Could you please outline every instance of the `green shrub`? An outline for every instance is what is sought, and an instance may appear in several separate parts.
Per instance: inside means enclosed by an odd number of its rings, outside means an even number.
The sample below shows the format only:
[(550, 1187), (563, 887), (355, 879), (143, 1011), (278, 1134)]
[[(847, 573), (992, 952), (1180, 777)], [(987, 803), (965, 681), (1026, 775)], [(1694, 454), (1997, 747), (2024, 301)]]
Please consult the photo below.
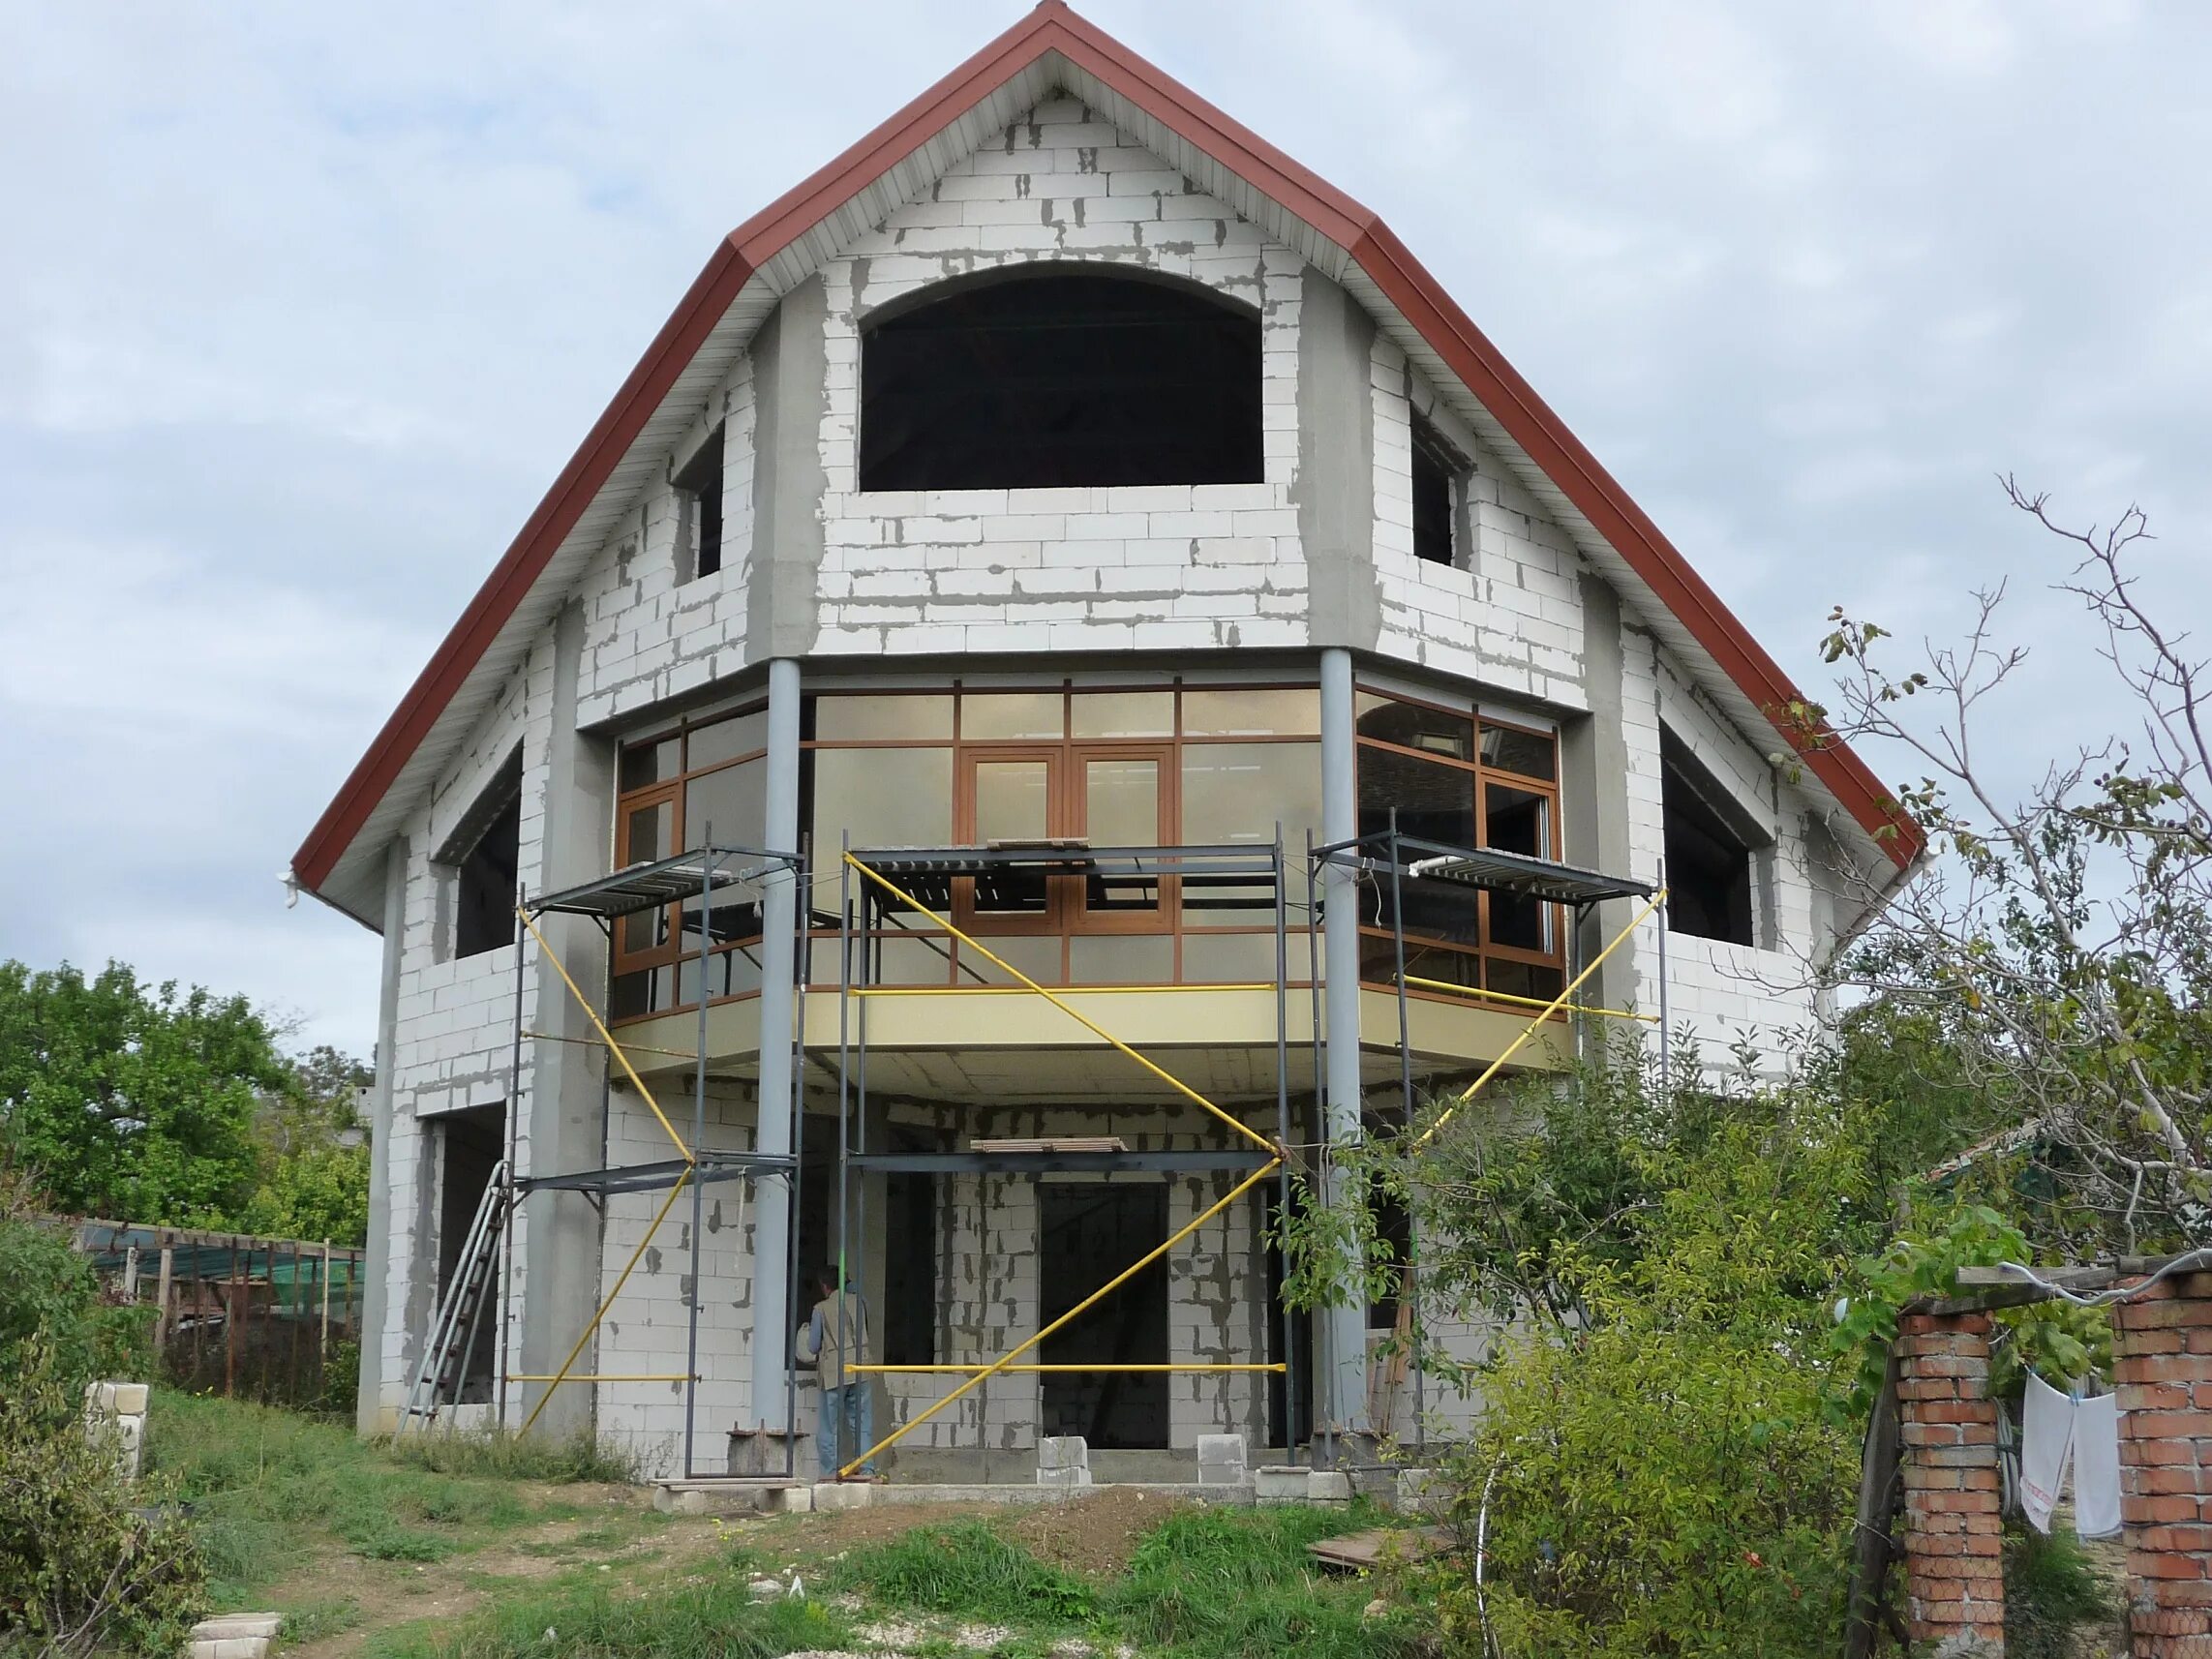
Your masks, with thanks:
[(36, 1336), (16, 1342), (12, 1352), (7, 1410), (0, 1410), (0, 1645), (14, 1635), (40, 1655), (76, 1656), (99, 1651), (173, 1652), (203, 1603), (203, 1569), (194, 1535), (156, 1484), (134, 1490), (118, 1472), (114, 1445), (84, 1433), (81, 1372)]
[(2076, 1635), (2083, 1625), (2104, 1625), (2117, 1648), (2119, 1609), (2108, 1585), (2098, 1577), (2087, 1555), (2076, 1539), (2060, 1533), (2046, 1535), (2016, 1525), (2005, 1535), (2003, 1561), (2007, 1619), (2006, 1647), (2010, 1659), (2068, 1659), (2083, 1649)]

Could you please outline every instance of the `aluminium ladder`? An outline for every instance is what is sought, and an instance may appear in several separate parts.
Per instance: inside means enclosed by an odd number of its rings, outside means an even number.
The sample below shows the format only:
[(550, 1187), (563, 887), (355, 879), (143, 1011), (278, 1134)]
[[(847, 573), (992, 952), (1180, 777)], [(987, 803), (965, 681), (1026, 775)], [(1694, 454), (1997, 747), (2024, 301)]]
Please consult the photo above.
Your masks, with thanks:
[(503, 1160), (495, 1166), (471, 1222), (453, 1278), (438, 1307), (429, 1341), (416, 1367), (394, 1437), (402, 1437), (417, 1418), (426, 1426), (437, 1418), (441, 1403), (456, 1403), (469, 1360), (476, 1345), (486, 1307), (497, 1299), (496, 1268), (510, 1203), (507, 1162)]

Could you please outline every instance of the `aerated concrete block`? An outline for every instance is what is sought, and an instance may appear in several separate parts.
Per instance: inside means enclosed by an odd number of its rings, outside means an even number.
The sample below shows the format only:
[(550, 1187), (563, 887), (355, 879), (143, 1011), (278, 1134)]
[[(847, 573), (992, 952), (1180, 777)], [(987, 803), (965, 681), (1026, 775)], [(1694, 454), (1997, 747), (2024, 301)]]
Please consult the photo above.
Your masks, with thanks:
[(1257, 1503), (1266, 1505), (1302, 1502), (1306, 1500), (1309, 1471), (1304, 1466), (1262, 1466), (1251, 1470)]
[(1241, 1485), (1248, 1479), (1246, 1439), (1240, 1433), (1201, 1434), (1197, 1437), (1197, 1478), (1200, 1485)]
[(1040, 1438), (1038, 1445), (1038, 1472), (1078, 1469), (1088, 1472), (1089, 1461), (1087, 1440), (1082, 1436), (1048, 1436)]
[(1318, 1504), (1348, 1504), (1352, 1496), (1352, 1483), (1348, 1474), (1343, 1471), (1315, 1469), (1307, 1472), (1305, 1495), (1306, 1502)]

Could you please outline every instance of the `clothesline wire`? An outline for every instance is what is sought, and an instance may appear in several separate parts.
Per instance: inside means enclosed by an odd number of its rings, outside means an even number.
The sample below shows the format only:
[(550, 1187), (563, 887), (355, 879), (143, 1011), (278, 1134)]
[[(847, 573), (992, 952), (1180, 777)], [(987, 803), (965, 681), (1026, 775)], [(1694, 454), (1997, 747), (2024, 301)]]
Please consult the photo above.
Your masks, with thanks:
[(2044, 1277), (2025, 1265), (2009, 1261), (1997, 1263), (1999, 1270), (2016, 1275), (2033, 1287), (2076, 1305), (2085, 1307), (2100, 1307), (2133, 1299), (2144, 1293), (2171, 1274), (2212, 1269), (2212, 1250), (2197, 1250), (2177, 1256), (2138, 1282), (2086, 1294), (2076, 1292)]

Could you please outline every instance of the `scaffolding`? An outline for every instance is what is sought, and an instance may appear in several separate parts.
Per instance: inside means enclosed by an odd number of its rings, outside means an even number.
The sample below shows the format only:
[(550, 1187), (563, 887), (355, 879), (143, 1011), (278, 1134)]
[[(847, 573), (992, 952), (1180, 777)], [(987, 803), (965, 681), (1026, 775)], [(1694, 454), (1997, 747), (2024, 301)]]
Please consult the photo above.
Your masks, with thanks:
[[(994, 1376), (1106, 1372), (1280, 1375), (1285, 1451), (1295, 1460), (1302, 1409), (1297, 1324), (1287, 1305), (1276, 1308), (1280, 1360), (1061, 1365), (1023, 1358), (1270, 1179), (1281, 1218), (1289, 1216), (1298, 1152), (1292, 1133), (1289, 1062), (1290, 888), (1288, 860), (1279, 826), (1273, 844), (1093, 848), (1079, 842), (920, 849), (841, 850), (838, 884), (836, 1256), (840, 1277), (864, 1298), (852, 1244), (856, 1227), (864, 1238), (867, 1174), (1223, 1173), (1238, 1177), (1228, 1191), (1072, 1308), (986, 1364), (854, 1365), (854, 1373), (957, 1375), (961, 1382), (838, 1467), (842, 1479)], [(788, 1155), (706, 1149), (711, 957), (755, 930), (716, 920), (717, 900), (775, 879), (808, 890), (808, 860), (798, 854), (712, 845), (517, 903), (518, 921), (592, 1026), (591, 1039), (525, 1030), (525, 951), (517, 942), (500, 1283), (499, 1421), (509, 1422), (509, 1386), (541, 1387), (520, 1430), (532, 1428), (561, 1385), (680, 1381), (684, 1387), (683, 1478), (695, 1481), (704, 1188), (742, 1181), (741, 1206), (762, 1179), (787, 1182), (791, 1200), (782, 1264), (790, 1310), (798, 1309), (808, 945), (826, 919), (809, 903), (795, 905)], [(1318, 942), (1325, 922), (1324, 873), (1337, 868), (1389, 898), (1402, 1118), (1410, 1127), (1417, 1110), (1408, 998), (1417, 991), (1526, 1015), (1522, 1031), (1413, 1142), (1421, 1146), (1558, 1016), (1566, 1015), (1578, 1054), (1586, 1019), (1605, 1017), (1665, 1023), (1664, 888), (1513, 853), (1447, 846), (1400, 833), (1393, 811), (1387, 829), (1304, 852), (1314, 1102), (1323, 1101), (1326, 1072)], [(983, 994), (1036, 996), (1231, 1131), (1227, 1149), (1114, 1148), (1041, 1143), (923, 1153), (871, 1149), (867, 1143), (868, 1007), (877, 998)], [(1271, 914), (1273, 977), (1245, 983), (1046, 986), (951, 920), (960, 883), (990, 905), (1072, 877), (1095, 896), (1167, 909), (1167, 891), (1206, 892)], [(557, 1371), (527, 1374), (513, 1370), (515, 1204), (537, 1191), (580, 1191), (599, 1210), (615, 1194), (666, 1191), (646, 1229)], [(1073, 1001), (1090, 995), (1199, 995), (1271, 990), (1274, 999), (1275, 1134), (1263, 1134), (1100, 1024)], [(622, 918), (681, 906), (680, 929), (690, 930), (695, 902), (698, 980), (694, 1047), (683, 1053), (621, 1042), (549, 943), (539, 922), (554, 914), (591, 918), (610, 947)], [(589, 1042), (602, 1050), (601, 1111), (607, 1111), (618, 1069), (667, 1135), (674, 1158), (621, 1166), (518, 1177), (523, 1043), (526, 1040)], [(1564, 985), (1549, 1002), (1408, 974), (1405, 898), (1409, 889), (1459, 894), (1505, 893), (1567, 910)], [(678, 1373), (580, 1371), (577, 1364), (684, 1191), (691, 1194), (685, 1370)], [(1657, 914), (1660, 1014), (1578, 1003), (1576, 994), (1637, 927)], [(882, 983), (883, 945), (916, 933), (893, 920), (908, 915), (960, 946), (944, 985)], [(631, 1061), (633, 1052), (691, 1062), (692, 1131), (686, 1140)], [(1638, 898), (1646, 904), (1587, 964), (1581, 961), (1583, 922), (1599, 902)], [(797, 1371), (785, 1364), (784, 1478), (796, 1478)], [(1419, 1239), (1410, 1239), (1403, 1300), (1417, 1322)], [(1414, 1367), (1414, 1423), (1425, 1433), (1425, 1380)], [(1331, 1442), (1342, 1425), (1331, 1418), (1312, 1437)], [(1330, 1148), (1323, 1134), (1318, 1166), (1328, 1173)], [(754, 1341), (785, 1342), (788, 1334), (754, 1331)]]
[[(509, 1385), (539, 1384), (540, 1394), (520, 1428), (533, 1428), (560, 1386), (583, 1383), (682, 1382), (684, 1390), (683, 1479), (697, 1479), (696, 1430), (704, 1193), (708, 1185), (741, 1181), (740, 1212), (758, 1180), (783, 1180), (796, 1203), (801, 1168), (804, 997), (797, 997), (792, 1043), (789, 1155), (713, 1150), (704, 1146), (710, 1044), (708, 983), (716, 948), (753, 937), (751, 927), (716, 920), (737, 892), (781, 879), (805, 889), (806, 860), (799, 854), (712, 844), (660, 860), (634, 865), (598, 880), (533, 898), (518, 894), (517, 920), (591, 1023), (602, 1054), (600, 1085), (603, 1120), (608, 1110), (617, 1067), (674, 1146), (675, 1158), (644, 1163), (521, 1177), (508, 1173), (507, 1217), (501, 1244), (498, 1420), (507, 1423)], [(612, 953), (615, 929), (624, 918), (678, 907), (680, 930), (690, 928), (696, 904), (696, 1036), (692, 1051), (673, 1057), (691, 1061), (692, 1131), (687, 1141), (547, 939), (539, 923), (551, 914), (588, 918), (597, 924)], [(513, 1371), (515, 1204), (535, 1191), (581, 1192), (602, 1213), (608, 1196), (662, 1191), (667, 1194), (559, 1368), (548, 1374)], [(576, 1371), (576, 1365), (685, 1190), (691, 1197), (685, 1369), (682, 1372), (625, 1373)], [(506, 1113), (507, 1172), (518, 1167), (522, 1048), (525, 1040), (563, 1041), (550, 1034), (525, 1031), (525, 954), (517, 939), (511, 1065)], [(803, 988), (809, 910), (800, 904), (794, 928), (793, 974)], [(786, 1381), (785, 1476), (795, 1477), (795, 1442), (789, 1431), (796, 1404), (796, 1375)], [(783, 1272), (794, 1300), (798, 1278), (797, 1228), (787, 1227)]]

